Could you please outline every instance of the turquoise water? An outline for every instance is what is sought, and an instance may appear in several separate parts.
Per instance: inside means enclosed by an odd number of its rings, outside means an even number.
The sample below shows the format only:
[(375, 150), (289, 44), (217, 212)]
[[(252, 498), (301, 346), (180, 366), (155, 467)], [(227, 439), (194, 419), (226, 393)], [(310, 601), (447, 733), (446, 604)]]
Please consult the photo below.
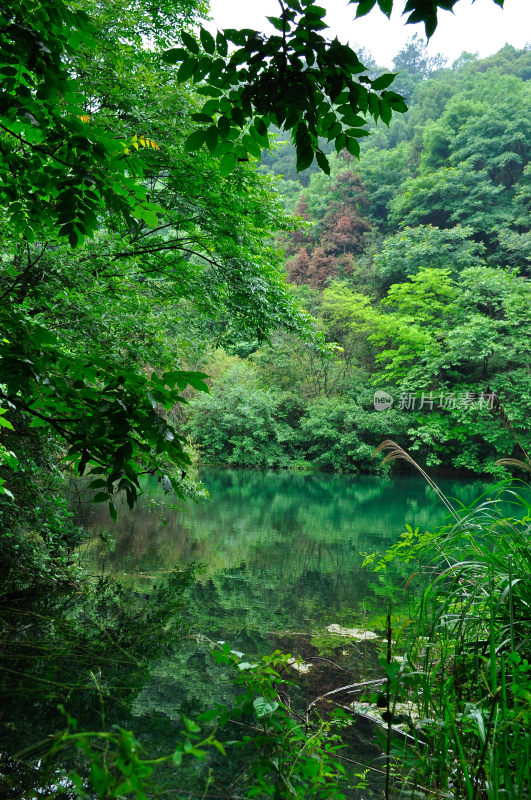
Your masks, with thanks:
[[(379, 599), (390, 592), (392, 577), (376, 575), (362, 566), (363, 554), (384, 551), (403, 533), (405, 523), (422, 530), (431, 528), (445, 517), (446, 509), (431, 488), (420, 477), (381, 478), (377, 477), (219, 469), (207, 469), (199, 474), (211, 498), (197, 503), (187, 502), (178, 511), (170, 507), (175, 501), (159, 492), (154, 501), (146, 496), (132, 513), (124, 507), (115, 526), (108, 521), (105, 508), (93, 507), (89, 523), (94, 535), (86, 554), (95, 573), (105, 571), (149, 585), (168, 570), (193, 561), (204, 567), (190, 598), (201, 633), (214, 639), (229, 639), (239, 646), (266, 637), (269, 632), (293, 630), (311, 633), (334, 623), (360, 626), (379, 608)], [(439, 481), (445, 494), (467, 505), (486, 489), (483, 481)], [(110, 549), (97, 536), (106, 530), (113, 540)]]
[[(385, 644), (381, 641), (358, 644), (326, 632), (329, 625), (361, 628), (384, 634), (388, 600), (392, 596), (394, 617), (407, 618), (416, 598), (415, 582), (407, 583), (412, 568), (397, 563), (386, 573), (376, 573), (362, 566), (365, 553), (384, 552), (409, 525), (428, 530), (446, 518), (446, 509), (432, 489), (419, 477), (383, 479), (379, 477), (216, 469), (207, 469), (199, 474), (211, 498), (172, 509), (173, 500), (156, 490), (154, 497), (145, 496), (132, 513), (124, 506), (115, 525), (109, 522), (104, 507), (90, 508), (91, 539), (83, 556), (95, 574), (113, 574), (141, 591), (148, 591), (172, 569), (193, 562), (203, 566), (187, 596), (185, 613), (191, 627), (190, 640), (180, 643), (178, 652), (150, 664), (150, 677), (135, 700), (132, 726), (142, 740), (151, 741), (154, 719), (159, 721), (163, 745), (171, 747), (171, 732), (185, 714), (192, 717), (220, 702), (230, 705), (236, 692), (232, 676), (214, 663), (210, 653), (212, 642), (223, 641), (254, 659), (278, 648), (301, 657), (312, 665), (308, 675), (293, 675), (298, 687), (291, 699), (302, 707), (324, 692), (346, 684), (380, 676), (379, 656)], [(358, 721), (349, 734), (345, 755), (370, 768), (369, 791), (348, 795), (357, 799), (381, 796), (381, 751), (375, 743), (375, 731)], [(444, 494), (468, 505), (486, 489), (482, 481), (439, 481)], [(231, 782), (231, 764), (219, 763), (217, 780)], [(203, 778), (191, 776), (189, 790), (196, 792)]]

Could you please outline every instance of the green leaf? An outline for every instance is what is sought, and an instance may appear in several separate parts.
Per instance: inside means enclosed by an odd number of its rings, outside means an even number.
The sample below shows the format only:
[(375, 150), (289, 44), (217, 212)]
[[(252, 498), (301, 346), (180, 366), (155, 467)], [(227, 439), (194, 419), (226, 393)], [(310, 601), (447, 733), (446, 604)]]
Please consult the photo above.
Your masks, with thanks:
[(184, 82), (190, 78), (193, 74), (198, 64), (198, 59), (193, 57), (189, 57), (185, 60), (184, 60), (179, 68), (177, 75), (178, 82)]
[(192, 733), (199, 733), (201, 729), (199, 725), (184, 715), (183, 716), (183, 721), (187, 730)]
[(220, 165), (220, 174), (224, 177), (228, 176), (232, 172), (236, 166), (237, 160), (235, 155), (232, 151), (223, 156)]
[(400, 95), (394, 92), (386, 92), (388, 91), (382, 93), (381, 97), (390, 105), (393, 110), (402, 113), (406, 112), (408, 108), (404, 98)]
[(107, 788), (109, 787), (113, 780), (111, 775), (97, 764), (93, 763), (90, 769), (90, 775), (92, 784), (100, 796), (103, 797), (107, 792)]
[(298, 173), (306, 169), (312, 164), (314, 157), (314, 153), (311, 147), (300, 151), (297, 147), (297, 154), (296, 169)]
[(10, 451), (4, 451), (1, 457), (3, 459), (3, 463), (7, 465), (11, 469), (17, 473), (19, 469), (19, 460), (14, 452)]
[(316, 17), (321, 18), (325, 17), (327, 12), (325, 8), (308, 4), (305, 9), (305, 15), (308, 17)]
[(195, 113), (191, 115), (191, 119), (194, 121), (202, 123), (212, 123), (212, 117), (200, 112), (199, 113)]
[(245, 36), (243, 32), (239, 30), (235, 29), (225, 29), (224, 34), (227, 39), (237, 45), (241, 46), (245, 44)]
[(259, 117), (257, 119), (256, 117), (254, 124), (257, 131), (259, 135), (263, 137), (267, 137), (267, 127), (263, 119)]
[(225, 758), (226, 756), (226, 752), (224, 747), (222, 743), (216, 739), (212, 739), (211, 743)]
[(183, 48), (172, 48), (166, 51), (162, 54), (162, 58), (166, 63), (171, 64), (175, 64), (182, 61), (188, 57), (188, 51)]
[(207, 55), (198, 60), (196, 68), (194, 69), (193, 78), (194, 82), (198, 82), (202, 80), (210, 71), (212, 65), (212, 61)]
[(218, 31), (216, 37), (216, 45), (217, 51), (221, 56), (225, 57), (228, 52), (228, 48), (227, 41), (225, 37), (222, 33)]
[(30, 429), (31, 428), (39, 428), (44, 427), (47, 425), (46, 421), (41, 419), (37, 417), (34, 417), (29, 424)]
[(205, 51), (210, 54), (214, 54), (216, 49), (216, 44), (213, 36), (205, 29), (202, 26), (200, 29), (200, 39), (202, 44)]
[(209, 388), (204, 379), (210, 377), (206, 374), (201, 372), (185, 371), (180, 371), (178, 374), (177, 382), (180, 388), (185, 388), (188, 384), (199, 391), (209, 393)]
[(392, 110), (388, 103), (386, 102), (384, 98), (380, 98), (379, 103), (379, 110), (380, 116), (382, 120), (385, 124), (389, 125), (392, 117)]
[(107, 485), (107, 481), (103, 479), (97, 479), (95, 480), (90, 482), (89, 487), (94, 489), (99, 488), (106, 487)]
[(366, 137), (371, 135), (371, 132), (365, 129), (361, 128), (348, 128), (346, 131), (347, 136), (359, 139), (360, 138)]
[(157, 215), (149, 208), (142, 209), (142, 218), (150, 227), (154, 228), (158, 226), (159, 222)]
[(229, 133), (230, 129), (230, 120), (225, 116), (221, 116), (218, 120), (217, 125), (219, 132), (220, 138), (226, 139)]
[(246, 134), (242, 138), (242, 143), (245, 148), (247, 152), (259, 159), (261, 159), (262, 149), (258, 143), (250, 135)]
[(269, 701), (263, 696), (259, 696), (253, 701), (253, 705), (256, 714), (258, 718), (262, 718), (271, 714), (279, 707), (279, 703), (275, 700)]
[(356, 14), (356, 18), (364, 16), (370, 12), (374, 6), (377, 0), (359, 0), (357, 9)]
[[(42, 326), (34, 326), (31, 333), (31, 341), (39, 347), (50, 345), (57, 345), (58, 341), (57, 337), (53, 332)], [(0, 413), (6, 413), (4, 411)]]
[(109, 500), (109, 512), (112, 519), (116, 522), (117, 518), (117, 511), (115, 506), (113, 502)]
[(346, 146), (347, 136), (345, 132), (341, 132), (336, 138), (335, 143), (336, 152), (341, 152)]
[(199, 54), (199, 46), (195, 38), (186, 32), (181, 32), (181, 37), (184, 44), (187, 49), (191, 52), (195, 54)]
[(284, 29), (284, 23), (282, 19), (277, 17), (267, 16), (266, 18), (273, 26), (273, 27), (282, 32)]
[(243, 127), (245, 123), (244, 115), (242, 109), (238, 106), (234, 106), (231, 110), (231, 118), (234, 123), (240, 127)]
[(211, 709), (198, 715), (197, 719), (203, 722), (207, 722), (218, 717), (220, 714), (220, 708)]
[(393, 0), (378, 0), (378, 4), (381, 11), (389, 18), (390, 18), (392, 11), (393, 4)]
[(322, 171), (324, 171), (326, 175), (330, 175), (330, 165), (327, 158), (325, 154), (318, 150), (315, 155), (318, 164)]
[(376, 94), (370, 93), (368, 96), (368, 102), (369, 110), (371, 114), (375, 120), (379, 117), (379, 99)]
[(372, 81), (372, 90), (379, 91), (385, 89), (390, 86), (394, 79), (398, 73), (389, 73), (381, 76)]
[(205, 142), (211, 153), (216, 149), (218, 142), (218, 129), (216, 125), (212, 125), (206, 130), (205, 137)]
[(359, 142), (355, 139), (347, 136), (346, 148), (349, 153), (354, 156), (359, 158), (360, 154), (360, 146)]
[(206, 132), (202, 129), (198, 129), (188, 136), (184, 144), (184, 152), (192, 152), (198, 150), (202, 146), (205, 141), (206, 136)]
[(205, 102), (201, 110), (201, 113), (211, 118), (213, 114), (217, 113), (219, 110), (219, 101), (213, 98)]
[(92, 498), (92, 502), (97, 503), (104, 502), (108, 501), (109, 497), (108, 493), (106, 492), (99, 492)]

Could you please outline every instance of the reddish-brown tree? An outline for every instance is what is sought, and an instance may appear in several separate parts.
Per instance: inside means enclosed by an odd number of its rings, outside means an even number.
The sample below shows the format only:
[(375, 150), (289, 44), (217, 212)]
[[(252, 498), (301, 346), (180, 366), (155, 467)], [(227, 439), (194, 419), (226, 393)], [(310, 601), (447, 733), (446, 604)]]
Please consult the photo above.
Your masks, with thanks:
[(331, 189), (332, 200), (321, 224), (320, 243), (326, 253), (334, 255), (354, 255), (362, 252), (364, 245), (364, 234), (370, 230), (370, 223), (364, 215), (364, 211), (367, 206), (367, 195), (360, 176), (350, 170), (346, 170), (338, 175)]

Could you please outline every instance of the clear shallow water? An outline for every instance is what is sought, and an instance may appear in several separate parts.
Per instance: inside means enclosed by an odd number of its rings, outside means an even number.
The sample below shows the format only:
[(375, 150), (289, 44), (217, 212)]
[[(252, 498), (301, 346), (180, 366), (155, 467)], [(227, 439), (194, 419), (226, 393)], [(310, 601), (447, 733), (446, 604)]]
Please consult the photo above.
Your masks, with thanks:
[[(393, 610), (406, 616), (415, 599), (412, 583), (406, 593), (403, 588), (412, 568), (400, 566), (378, 575), (362, 567), (363, 553), (384, 552), (403, 533), (405, 524), (430, 530), (444, 518), (447, 510), (424, 480), (414, 477), (383, 479), (379, 477), (215, 469), (207, 469), (200, 474), (211, 500), (184, 504), (180, 510), (171, 509), (172, 499), (158, 492), (151, 500), (147, 494), (131, 514), (124, 505), (115, 525), (108, 520), (106, 508), (91, 506), (89, 513), (91, 537), (83, 556), (95, 574), (110, 573), (146, 592), (170, 570), (195, 561), (204, 567), (187, 596), (187, 613), (197, 637), (180, 643), (177, 653), (150, 664), (150, 677), (133, 704), (133, 728), (143, 741), (151, 742), (155, 722), (159, 727), (163, 751), (172, 745), (172, 731), (181, 724), (182, 714), (192, 717), (220, 702), (230, 705), (237, 691), (231, 675), (212, 661), (209, 642), (223, 640), (254, 659), (278, 648), (307, 659), (313, 665), (308, 675), (294, 676), (299, 687), (291, 699), (302, 708), (324, 692), (359, 680), (381, 676), (378, 658), (382, 645), (371, 641), (361, 646), (327, 634), (325, 629), (332, 624), (383, 631), (389, 594), (393, 593)], [(382, 796), (380, 750), (375, 744), (374, 729), (359, 722), (349, 732), (344, 754), (362, 764), (373, 765), (369, 777), (369, 791), (348, 794), (358, 800)], [(438, 481), (445, 494), (468, 506), (487, 488), (483, 481)], [(217, 780), (232, 782), (231, 762), (218, 764)], [(202, 777), (193, 774), (187, 787), (195, 793)], [(99, 538), (102, 531), (114, 539), (111, 549)]]
[[(108, 520), (104, 507), (93, 507), (90, 513), (90, 528), (93, 536), (84, 554), (95, 573), (110, 572), (148, 587), (168, 570), (194, 561), (204, 566), (191, 595), (191, 607), (196, 616), (199, 631), (210, 638), (227, 640), (239, 647), (250, 647), (254, 651), (270, 632), (295, 631), (311, 633), (335, 623), (360, 627), (383, 609), (382, 598), (390, 592), (393, 575), (381, 576), (361, 567), (364, 553), (382, 552), (395, 542), (406, 524), (428, 530), (445, 518), (446, 510), (433, 491), (420, 477), (403, 477), (388, 479), (378, 477), (215, 469), (203, 470), (200, 476), (210, 495), (210, 500), (184, 503), (180, 511), (169, 508), (173, 501), (161, 493), (153, 501), (146, 496), (132, 513), (124, 505), (116, 526)], [(446, 495), (468, 505), (486, 489), (483, 481), (438, 481)], [(98, 537), (103, 529), (115, 540), (110, 550)]]

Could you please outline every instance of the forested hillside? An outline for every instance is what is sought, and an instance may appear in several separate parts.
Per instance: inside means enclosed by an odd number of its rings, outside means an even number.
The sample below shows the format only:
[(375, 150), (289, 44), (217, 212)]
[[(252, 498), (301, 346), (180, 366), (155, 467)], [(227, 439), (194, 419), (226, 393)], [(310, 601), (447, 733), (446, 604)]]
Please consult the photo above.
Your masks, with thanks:
[(281, 135), (276, 150), (265, 155), (261, 172), (274, 177), (286, 211), (296, 214), (296, 226), (262, 242), (283, 255), (293, 295), (314, 318), (314, 329), (325, 337), (325, 347), (305, 342), (288, 331), (275, 330), (267, 344), (229, 330), (223, 320), (213, 328), (209, 358), (194, 363), (211, 376), (211, 395), (192, 400), (187, 431), (204, 461), (250, 466), (311, 467), (350, 471), (379, 469), (371, 454), (382, 438), (393, 438), (427, 465), (501, 475), (505, 469), (494, 462), (507, 456), (523, 460), (529, 449), (528, 421), (530, 415), (529, 328), (531, 249), (530, 229), (531, 53), (507, 46), (484, 61), (466, 53), (450, 68), (442, 68), (441, 58), (428, 58), (422, 43), (416, 36), (395, 59), (395, 89), (408, 98), (409, 110), (386, 126), (366, 125), (359, 160), (345, 151), (335, 155), (325, 146), (331, 165), (330, 177), (316, 168), (297, 174), (295, 149)]

